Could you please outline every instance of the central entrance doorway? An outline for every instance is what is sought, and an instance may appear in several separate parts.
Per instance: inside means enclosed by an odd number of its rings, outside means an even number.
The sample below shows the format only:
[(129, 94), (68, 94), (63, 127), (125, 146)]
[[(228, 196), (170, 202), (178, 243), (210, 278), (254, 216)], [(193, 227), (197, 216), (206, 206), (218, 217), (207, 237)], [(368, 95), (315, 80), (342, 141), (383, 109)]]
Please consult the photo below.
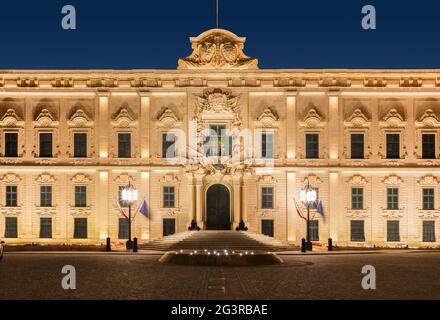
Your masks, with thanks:
[(207, 223), (206, 225), (208, 230), (231, 230), (230, 192), (226, 186), (219, 184), (217, 184), (210, 187), (207, 192)]

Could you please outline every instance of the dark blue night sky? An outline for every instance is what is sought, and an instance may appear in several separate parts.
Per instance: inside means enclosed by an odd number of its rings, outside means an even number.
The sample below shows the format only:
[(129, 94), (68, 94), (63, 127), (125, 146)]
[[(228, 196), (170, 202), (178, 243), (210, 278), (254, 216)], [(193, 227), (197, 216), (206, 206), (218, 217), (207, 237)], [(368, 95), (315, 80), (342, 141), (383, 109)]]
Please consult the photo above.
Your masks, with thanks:
[[(440, 68), (440, 2), (436, 0), (336, 0), (332, 1), (258, 0), (220, 0), (221, 11), (220, 26), (247, 38), (246, 54), (260, 58), (260, 68)], [(176, 69), (178, 58), (190, 54), (189, 36), (195, 36), (208, 29), (215, 27), (215, 0), (127, 0), (121, 1), (99, 0), (3, 0), (0, 4), (0, 69)], [(377, 31), (366, 31), (361, 28), (361, 8), (368, 4), (376, 5), (377, 13)], [(61, 8), (69, 3), (77, 8), (77, 31), (66, 31), (61, 28)]]

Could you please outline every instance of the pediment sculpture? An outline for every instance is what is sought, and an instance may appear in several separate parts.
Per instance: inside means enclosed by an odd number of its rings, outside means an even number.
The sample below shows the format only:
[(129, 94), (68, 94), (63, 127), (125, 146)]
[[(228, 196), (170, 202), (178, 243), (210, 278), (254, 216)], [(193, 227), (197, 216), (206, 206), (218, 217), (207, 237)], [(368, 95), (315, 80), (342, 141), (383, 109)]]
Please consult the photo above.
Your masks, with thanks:
[(120, 127), (130, 127), (134, 122), (135, 121), (133, 116), (132, 116), (127, 108), (123, 107), (124, 108), (121, 108), (119, 112), (114, 118), (113, 124)]
[(425, 112), (420, 118), (418, 122), (423, 124), (424, 126), (429, 127), (435, 127), (440, 125), (440, 122), (438, 117), (431, 108), (425, 111)]
[(278, 121), (279, 121), (279, 117), (274, 113), (270, 107), (268, 108), (266, 108), (263, 112), (257, 119), (257, 120), (262, 126), (267, 128), (276, 126)]
[(92, 122), (90, 117), (86, 114), (84, 110), (80, 109), (77, 109), (75, 113), (70, 118), (68, 124), (72, 127), (83, 127), (91, 123)]
[(350, 124), (355, 127), (362, 127), (368, 123), (369, 123), (369, 121), (368, 117), (364, 114), (360, 108), (356, 109), (355, 109), (351, 116), (346, 120), (346, 124)]
[(382, 119), (382, 121), (388, 124), (389, 126), (394, 127), (398, 126), (404, 123), (404, 119), (400, 113), (396, 109), (392, 108)]
[(50, 112), (49, 110), (44, 108), (45, 109), (42, 109), (38, 116), (37, 116), (34, 123), (41, 127), (48, 127), (52, 125), (56, 125), (59, 123), (57, 122), (56, 122), (54, 117)]
[(8, 109), (1, 119), (0, 121), (0, 125), (3, 126), (8, 127), (23, 126), (24, 122), (23, 121), (17, 114), (14, 109)]
[(243, 52), (246, 39), (238, 36), (229, 31), (221, 29), (213, 29), (203, 33), (197, 37), (190, 38), (193, 52), (190, 56), (179, 60), (178, 65), (178, 69), (182, 70), (187, 69), (240, 69), (244, 70), (253, 69), (258, 69), (258, 60), (247, 56)]

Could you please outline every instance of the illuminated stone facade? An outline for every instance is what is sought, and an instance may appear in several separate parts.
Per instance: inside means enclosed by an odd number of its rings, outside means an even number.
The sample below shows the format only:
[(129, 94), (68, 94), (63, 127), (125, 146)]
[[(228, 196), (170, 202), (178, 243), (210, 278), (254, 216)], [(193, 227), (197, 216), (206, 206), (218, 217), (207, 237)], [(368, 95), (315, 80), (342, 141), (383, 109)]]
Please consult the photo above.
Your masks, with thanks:
[[(179, 70), (146, 70), (124, 71), (93, 70), (81, 71), (0, 71), (0, 236), (9, 242), (78, 243), (101, 243), (108, 236), (115, 241), (120, 240), (123, 216), (118, 206), (119, 188), (131, 183), (139, 190), (140, 201), (132, 207), (137, 208), (143, 199), (147, 200), (151, 220), (138, 213), (133, 223), (133, 234), (143, 242), (163, 237), (165, 231), (186, 232), (193, 219), (202, 229), (209, 228), (209, 214), (228, 213), (228, 226), (232, 231), (242, 219), (251, 232), (273, 234), (277, 239), (298, 243), (305, 235), (305, 223), (297, 213), (294, 200), (307, 182), (316, 187), (324, 209), (324, 216), (313, 210), (315, 240), (325, 243), (329, 237), (340, 245), (434, 246), (440, 243), (440, 203), (439, 199), (440, 165), (439, 143), (440, 125), (440, 70), (259, 70), (258, 61), (243, 54), (245, 39), (223, 30), (211, 30), (192, 40), (194, 54), (179, 61)], [(204, 130), (215, 126), (247, 133), (232, 137), (231, 158), (226, 151), (211, 164), (202, 144)], [(226, 208), (207, 195), (210, 188), (219, 185), (226, 187), (230, 204)], [(164, 140), (170, 132), (176, 132), (172, 159), (165, 159)], [(221, 217), (211, 220), (214, 228)]]

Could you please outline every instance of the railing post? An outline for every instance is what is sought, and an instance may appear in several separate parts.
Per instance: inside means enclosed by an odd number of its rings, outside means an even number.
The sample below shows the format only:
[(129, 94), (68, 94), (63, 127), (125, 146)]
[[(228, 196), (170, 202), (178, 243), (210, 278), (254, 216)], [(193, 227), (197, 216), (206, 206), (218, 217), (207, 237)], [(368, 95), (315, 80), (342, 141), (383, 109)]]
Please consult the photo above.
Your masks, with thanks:
[(106, 252), (111, 252), (111, 240), (109, 236), (106, 240)]
[(139, 252), (138, 251), (138, 238), (134, 238), (133, 251), (135, 253)]
[(304, 253), (306, 252), (306, 239), (303, 238), (301, 241), (301, 252)]
[(329, 238), (328, 241), (328, 251), (333, 251), (333, 242), (332, 238)]

